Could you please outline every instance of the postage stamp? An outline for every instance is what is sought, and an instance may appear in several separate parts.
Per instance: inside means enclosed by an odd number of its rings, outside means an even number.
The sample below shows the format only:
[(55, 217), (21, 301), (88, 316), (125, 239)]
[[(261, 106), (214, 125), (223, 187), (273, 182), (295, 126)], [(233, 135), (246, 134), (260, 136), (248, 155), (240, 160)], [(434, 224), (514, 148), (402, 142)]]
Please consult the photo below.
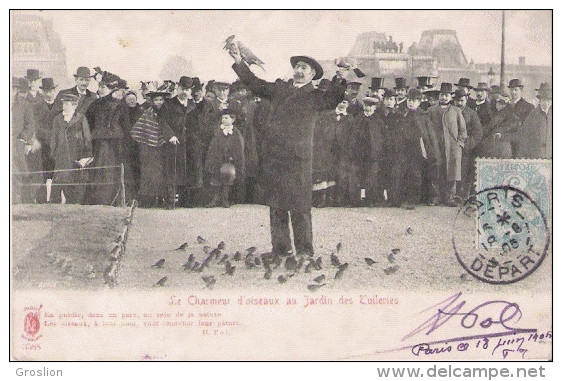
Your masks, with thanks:
[[(475, 159), (480, 148), (512, 157), (513, 123), (522, 119), (507, 102), (518, 103), (529, 116), (530, 131), (547, 131), (552, 121), (552, 11), (446, 10), (349, 11), (345, 10), (204, 10), (15, 10), (10, 12), (11, 130), (10, 313), (10, 349), (12, 361), (339, 360), (470, 360), (512, 361), (552, 359), (552, 218), (552, 161), (535, 159)], [(518, 51), (519, 62), (500, 62), (502, 24), (504, 17), (509, 51)], [(521, 148), (544, 156), (547, 138)], [(476, 177), (476, 192), (467, 198), (470, 186)]]

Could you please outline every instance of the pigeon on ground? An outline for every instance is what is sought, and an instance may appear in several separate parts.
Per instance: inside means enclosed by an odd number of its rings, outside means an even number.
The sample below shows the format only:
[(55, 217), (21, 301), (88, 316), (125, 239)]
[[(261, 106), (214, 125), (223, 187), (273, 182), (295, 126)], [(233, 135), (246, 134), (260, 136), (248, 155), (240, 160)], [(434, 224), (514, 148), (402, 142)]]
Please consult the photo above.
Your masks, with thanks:
[(282, 275), (279, 275), (278, 280), (279, 283), (284, 284), (287, 280), (287, 278)]
[(323, 286), (325, 286), (325, 284), (311, 284), (313, 285), (308, 285), (307, 288), (309, 291), (314, 292), (321, 288)]
[(220, 265), (221, 264), (226, 262), (229, 257), (228, 254), (224, 254), (224, 255), (221, 259), (218, 264)]
[(198, 271), (200, 267), (200, 263), (197, 261), (196, 261), (191, 268), (191, 272), (196, 272)]
[(218, 244), (217, 248), (220, 250), (225, 250), (226, 246), (225, 242), (223, 241), (222, 241)]
[(377, 262), (370, 258), (366, 257), (364, 259), (367, 264), (367, 265), (371, 266), (376, 263), (377, 263)]
[(206, 254), (209, 254), (212, 250), (213, 249), (209, 246), (205, 246), (204, 245), (203, 250)]
[(338, 270), (335, 274), (334, 280), (335, 279), (340, 279), (343, 275), (344, 271), (340, 269), (341, 270)]
[(221, 254), (221, 250), (217, 248), (216, 248), (209, 253), (209, 257), (211, 257), (211, 259), (214, 255), (217, 259), (220, 254)]
[(299, 272), (301, 269), (304, 263), (304, 257), (301, 257), (299, 260), (295, 269), (294, 272)]
[(179, 246), (179, 247), (174, 250), (179, 251), (181, 250), (184, 251), (186, 250), (188, 246), (188, 242), (184, 242), (184, 243)]
[(210, 276), (202, 276), (202, 278), (206, 285), (206, 287), (211, 288), (216, 284), (216, 279), (212, 275)]
[(293, 271), (295, 270), (297, 266), (297, 262), (294, 256), (288, 256), (285, 262), (285, 269), (288, 271)]
[(255, 256), (254, 262), (256, 266), (260, 266), (261, 264), (260, 258), (256, 257)]
[(321, 275), (313, 279), (314, 282), (319, 283), (320, 283), (326, 279), (324, 278), (326, 278), (324, 274)]
[(193, 264), (194, 264), (195, 258), (193, 254), (190, 254), (189, 258), (188, 256), (188, 261), (182, 265), (184, 269), (185, 270), (186, 270), (190, 269)]
[(331, 265), (335, 267), (339, 267), (341, 264), (340, 260), (339, 259), (336, 255), (335, 253), (332, 253), (330, 257), (331, 263)]
[(257, 247), (253, 246), (246, 249), (246, 250), (249, 254), (253, 254), (257, 249)]
[(226, 261), (225, 267), (226, 265), (225, 273), (222, 275), (233, 275), (236, 267), (231, 265), (232, 264), (228, 261)]
[(464, 273), (460, 275), (460, 277), (461, 281), (465, 282), (466, 281), (469, 279), (468, 276), (468, 274), (466, 273)]
[(271, 268), (269, 268), (264, 275), (264, 279), (268, 280), (270, 279), (272, 275), (272, 271)]
[(235, 261), (240, 261), (241, 259), (241, 253), (238, 251), (234, 254), (233, 259)]
[(252, 256), (245, 258), (245, 265), (247, 269), (251, 269), (255, 267), (256, 267), (255, 263)]
[(165, 284), (168, 278), (166, 277), (168, 276), (165, 276), (159, 280), (154, 286), (158, 286), (163, 287)]
[(348, 268), (349, 264), (347, 262), (339, 266), (339, 270), (344, 271)]
[(406, 233), (410, 235), (413, 235), (414, 232), (412, 228), (410, 227), (409, 226), (406, 230)]
[(150, 267), (162, 268), (165, 262), (165, 259), (161, 259), (159, 260), (154, 264)]
[(200, 236), (198, 236), (197, 239), (197, 243), (200, 244), (208, 243), (208, 241), (204, 238)]
[(314, 261), (310, 260), (306, 266), (305, 269), (305, 273), (310, 273), (312, 270), (314, 266), (314, 264), (313, 266)]
[(394, 265), (389, 267), (385, 269), (382, 270), (384, 271), (386, 275), (391, 275), (395, 273), (399, 268), (399, 266), (398, 265)]
[(338, 253), (341, 251), (343, 245), (341, 241), (336, 245), (336, 249)]
[(317, 262), (313, 262), (313, 267), (314, 265), (315, 270), (321, 270), (322, 268), (322, 257), (318, 257), (316, 261)]

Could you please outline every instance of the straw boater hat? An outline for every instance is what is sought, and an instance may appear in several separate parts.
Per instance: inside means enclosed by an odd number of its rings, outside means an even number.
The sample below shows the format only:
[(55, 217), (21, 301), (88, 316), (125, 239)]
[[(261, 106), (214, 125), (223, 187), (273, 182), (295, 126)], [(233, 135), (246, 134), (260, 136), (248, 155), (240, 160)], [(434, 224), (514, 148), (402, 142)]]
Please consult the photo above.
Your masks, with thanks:
[(304, 62), (308, 64), (314, 69), (316, 74), (315, 75), (312, 79), (315, 80), (322, 78), (324, 72), (322, 66), (314, 59), (310, 57), (306, 56), (294, 56), (290, 58), (290, 60), (291, 66), (294, 68), (298, 62)]

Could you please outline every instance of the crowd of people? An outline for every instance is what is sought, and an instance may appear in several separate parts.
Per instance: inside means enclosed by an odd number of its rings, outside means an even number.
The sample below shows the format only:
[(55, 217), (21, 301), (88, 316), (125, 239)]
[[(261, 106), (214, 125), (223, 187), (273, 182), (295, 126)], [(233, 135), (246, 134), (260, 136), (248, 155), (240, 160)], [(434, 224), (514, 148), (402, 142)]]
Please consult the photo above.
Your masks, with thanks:
[[(270, 157), (283, 157), (282, 145), (271, 144), (284, 139), (279, 109), (284, 104), (252, 91), (251, 80), (201, 82), (200, 78), (183, 76), (177, 81), (143, 82), (139, 93), (129, 89), (125, 80), (115, 74), (96, 68), (79, 67), (74, 75), (77, 86), (59, 91), (52, 78), (40, 76), (39, 70), (29, 69), (25, 77), (12, 79), (12, 111), (13, 203), (60, 203), (63, 195), (67, 203), (116, 205), (123, 193), (128, 204), (135, 198), (141, 207), (227, 207), (233, 203), (263, 203), (270, 183), (285, 186), (274, 174), (288, 163)], [(506, 90), (480, 82), (474, 88), (466, 77), (455, 83), (431, 84), (431, 77), (417, 77), (417, 84), (410, 87), (404, 78), (396, 78), (393, 85), (384, 87), (384, 78), (372, 78), (371, 86), (362, 90), (360, 81), (344, 81), (345, 94), (337, 106), (319, 112), (314, 122), (312, 160), (312, 204), (317, 207), (334, 206), (385, 206), (412, 209), (419, 205), (456, 205), (474, 191), (476, 157), (515, 158), (552, 158), (552, 87), (546, 82), (537, 87), (535, 105), (520, 97), (524, 84), (518, 79), (511, 79)], [(314, 88), (324, 92), (332, 91), (330, 79), (314, 78)], [(299, 107), (285, 110), (293, 118), (299, 114)], [(89, 90), (92, 81), (97, 81), (97, 94)]]

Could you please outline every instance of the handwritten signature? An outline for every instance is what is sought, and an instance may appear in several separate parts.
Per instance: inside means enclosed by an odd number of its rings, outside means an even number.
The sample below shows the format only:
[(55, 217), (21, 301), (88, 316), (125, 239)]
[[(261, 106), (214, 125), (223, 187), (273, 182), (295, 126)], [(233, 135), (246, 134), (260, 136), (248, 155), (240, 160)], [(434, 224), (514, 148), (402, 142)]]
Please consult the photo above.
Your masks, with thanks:
[[(460, 352), (466, 351), (470, 346), (468, 341), (478, 340), (477, 349), (483, 342), (482, 348), (487, 350), (489, 340), (493, 338), (499, 338), (497, 344), (492, 352), (492, 356), (497, 349), (502, 349), (502, 355), (504, 359), (512, 352), (520, 353), (523, 358), (527, 350), (521, 347), (525, 340), (520, 337), (507, 339), (502, 339), (502, 337), (527, 333), (535, 333), (538, 329), (526, 328), (519, 328), (514, 326), (522, 319), (523, 314), (518, 304), (502, 300), (493, 300), (482, 303), (467, 311), (468, 307), (466, 301), (461, 299), (462, 293), (461, 291), (426, 309), (421, 313), (436, 309), (435, 313), (411, 332), (402, 338), (402, 342), (422, 333), (428, 336), (446, 324), (459, 324), (468, 334), (462, 336), (418, 344), (411, 347), (412, 353), (417, 356), (421, 354), (429, 355), (450, 352), (455, 349)], [(460, 342), (455, 348), (448, 343)], [(518, 345), (514, 350), (512, 345)], [(480, 334), (475, 334), (477, 330)]]

